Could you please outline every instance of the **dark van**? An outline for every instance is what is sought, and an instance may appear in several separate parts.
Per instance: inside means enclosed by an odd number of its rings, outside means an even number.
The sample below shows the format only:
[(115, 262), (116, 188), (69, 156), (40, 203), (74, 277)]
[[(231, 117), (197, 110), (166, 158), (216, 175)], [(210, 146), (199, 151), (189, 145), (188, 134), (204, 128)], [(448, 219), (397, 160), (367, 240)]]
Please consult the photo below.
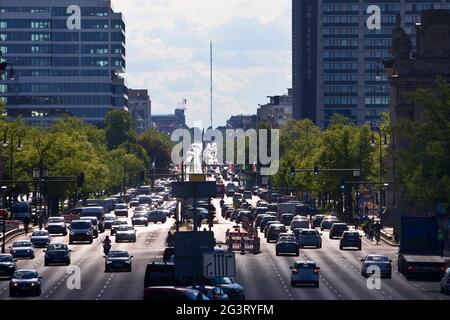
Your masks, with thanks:
[(19, 202), (15, 204), (14, 204), (11, 210), (13, 220), (23, 220), (25, 217), (26, 216), (30, 217), (31, 215), (31, 210), (30, 205), (26, 202)]

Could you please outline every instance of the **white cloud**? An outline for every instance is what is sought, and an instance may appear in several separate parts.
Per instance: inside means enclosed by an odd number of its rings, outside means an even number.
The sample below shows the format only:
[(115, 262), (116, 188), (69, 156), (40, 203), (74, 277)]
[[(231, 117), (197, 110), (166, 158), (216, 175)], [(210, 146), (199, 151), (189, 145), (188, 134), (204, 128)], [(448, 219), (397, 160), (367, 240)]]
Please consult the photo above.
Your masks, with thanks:
[(126, 76), (130, 88), (148, 88), (152, 99), (153, 113), (171, 113), (182, 99), (188, 99), (187, 119), (190, 125), (196, 120), (202, 121), (206, 127), (209, 123), (209, 39), (214, 39), (214, 126), (223, 125), (232, 114), (248, 114), (255, 113), (259, 103), (265, 103), (267, 95), (282, 94), (291, 84), (290, 65), (290, 0), (232, 0), (224, 1), (202, 0), (113, 0), (115, 10), (124, 14), (126, 24), (127, 46), (127, 71)]

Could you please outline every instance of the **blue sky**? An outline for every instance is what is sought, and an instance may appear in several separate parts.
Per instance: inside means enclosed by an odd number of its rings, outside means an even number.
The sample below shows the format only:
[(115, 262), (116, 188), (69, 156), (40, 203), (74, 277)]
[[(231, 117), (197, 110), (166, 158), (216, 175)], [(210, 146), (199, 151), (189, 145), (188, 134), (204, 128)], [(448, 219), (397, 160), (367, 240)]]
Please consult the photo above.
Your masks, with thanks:
[(200, 120), (205, 127), (209, 126), (209, 40), (214, 42), (214, 126), (224, 125), (227, 119), (233, 114), (254, 114), (259, 104), (267, 103), (266, 96), (286, 93), (291, 84), (291, 0), (113, 0), (114, 9), (123, 13), (127, 29), (127, 68), (126, 77), (129, 88), (145, 88), (149, 90), (152, 101), (153, 113), (172, 113), (182, 99), (187, 99), (187, 119), (189, 126)]

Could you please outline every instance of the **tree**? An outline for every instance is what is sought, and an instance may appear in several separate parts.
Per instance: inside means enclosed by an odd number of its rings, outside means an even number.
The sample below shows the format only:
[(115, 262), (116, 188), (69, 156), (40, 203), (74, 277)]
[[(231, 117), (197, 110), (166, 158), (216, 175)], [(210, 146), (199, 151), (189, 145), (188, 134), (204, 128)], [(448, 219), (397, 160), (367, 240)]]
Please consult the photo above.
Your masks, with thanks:
[(171, 153), (173, 144), (168, 136), (154, 129), (147, 129), (139, 138), (139, 143), (147, 153), (148, 157), (152, 159), (155, 163), (156, 168), (167, 168), (171, 162)]
[(408, 147), (403, 149), (397, 149), (396, 154), (397, 160), (397, 176), (404, 189), (404, 196), (415, 203), (417, 209), (435, 209), (438, 203), (449, 205), (450, 199), (450, 85), (441, 79), (436, 80), (437, 90), (423, 89), (418, 90), (410, 96), (412, 102), (416, 105), (425, 108), (421, 121), (414, 121), (403, 118), (399, 123), (397, 129), (402, 137), (406, 138), (408, 142)]
[(123, 110), (113, 110), (106, 115), (105, 120), (105, 133), (107, 145), (110, 150), (120, 146), (125, 143), (131, 143), (133, 144), (137, 142), (137, 138), (135, 129), (135, 125), (134, 121), (129, 113)]

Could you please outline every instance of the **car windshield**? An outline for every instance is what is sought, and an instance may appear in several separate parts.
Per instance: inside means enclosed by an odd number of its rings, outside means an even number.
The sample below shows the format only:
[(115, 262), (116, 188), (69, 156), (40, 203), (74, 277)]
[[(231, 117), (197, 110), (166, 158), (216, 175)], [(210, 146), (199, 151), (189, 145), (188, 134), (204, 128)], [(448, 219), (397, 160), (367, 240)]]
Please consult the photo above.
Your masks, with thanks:
[(5, 256), (0, 256), (0, 262), (12, 262), (14, 261), (12, 257), (13, 256), (3, 255)]
[(235, 282), (230, 278), (228, 277), (218, 277), (217, 278), (213, 278), (209, 281), (214, 285), (225, 284), (231, 284)]
[(122, 225), (118, 227), (117, 230), (118, 231), (128, 231), (133, 230), (133, 227), (131, 226)]
[(120, 205), (116, 205), (115, 209), (128, 209), (127, 205), (119, 204)]
[(78, 221), (80, 222), (72, 222), (71, 227), (73, 229), (89, 229), (91, 227), (91, 223), (87, 221), (86, 222), (82, 221)]
[(379, 262), (388, 262), (389, 260), (389, 258), (385, 256), (368, 256), (366, 260), (368, 261)]
[(30, 247), (32, 246), (31, 242), (27, 241), (19, 241), (21, 242), (17, 242), (13, 243), (12, 247)]
[(128, 252), (124, 251), (112, 251), (108, 254), (108, 258), (126, 257), (130, 257), (129, 256)]
[(117, 220), (113, 222), (113, 225), (117, 226), (120, 225), (127, 224), (127, 222), (125, 221), (119, 220)]
[(16, 279), (33, 279), (38, 277), (38, 273), (34, 271), (18, 271), (14, 273), (13, 278)]
[(105, 216), (104, 219), (106, 221), (113, 221), (117, 220), (117, 218), (113, 216)]
[(359, 237), (359, 233), (344, 233), (344, 237), (347, 238), (357, 238)]
[(315, 269), (316, 267), (315, 263), (309, 263), (301, 262), (297, 262), (295, 265), (296, 268), (301, 269)]
[(86, 220), (91, 221), (92, 225), (96, 226), (98, 224), (98, 220), (96, 218), (90, 217), (84, 217), (80, 219), (82, 220)]
[(48, 249), (48, 251), (56, 250), (54, 251), (61, 250), (67, 250), (67, 246), (66, 244), (52, 243), (54, 244), (49, 244)]
[(53, 218), (49, 218), (47, 222), (50, 223), (59, 223), (64, 222), (64, 218), (54, 217)]
[(34, 231), (32, 234), (32, 236), (46, 236), (48, 235), (46, 231)]

